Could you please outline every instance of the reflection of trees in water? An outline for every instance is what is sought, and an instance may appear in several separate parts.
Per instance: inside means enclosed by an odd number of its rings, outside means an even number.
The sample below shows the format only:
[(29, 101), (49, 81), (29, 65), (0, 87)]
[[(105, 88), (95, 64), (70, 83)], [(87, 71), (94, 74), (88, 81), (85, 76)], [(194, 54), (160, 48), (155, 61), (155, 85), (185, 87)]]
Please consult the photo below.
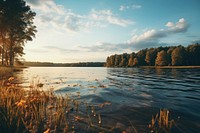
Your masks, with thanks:
[(171, 74), (175, 79), (178, 75), (178, 73), (177, 69), (171, 69)]
[(160, 68), (156, 69), (156, 74), (159, 75), (165, 75), (166, 74), (164, 70), (165, 69), (158, 69)]

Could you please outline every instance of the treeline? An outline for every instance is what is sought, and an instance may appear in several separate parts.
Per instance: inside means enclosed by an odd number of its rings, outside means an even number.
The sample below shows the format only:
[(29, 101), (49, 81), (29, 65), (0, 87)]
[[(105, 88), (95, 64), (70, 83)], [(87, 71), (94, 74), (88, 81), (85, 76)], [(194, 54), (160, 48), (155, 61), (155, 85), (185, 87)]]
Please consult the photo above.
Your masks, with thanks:
[(43, 62), (24, 62), (24, 64), (23, 62), (24, 66), (31, 67), (101, 67), (105, 66), (105, 62), (87, 62), (71, 63), (59, 63)]
[(33, 22), (34, 16), (35, 18), (36, 13), (31, 11), (30, 7), (28, 6), (24, 0), (0, 0), (0, 62), (2, 66), (13, 66), (15, 62), (19, 62), (20, 57), (24, 54), (24, 46), (27, 41), (32, 41), (33, 37), (35, 37), (36, 30), (36, 26), (34, 26)]
[(144, 66), (197, 66), (199, 65), (200, 67), (200, 44), (196, 43), (198, 44), (192, 44), (186, 47), (180, 45), (178, 46), (172, 46), (152, 48), (147, 49), (149, 48), (143, 49), (141, 50), (136, 53), (134, 52), (130, 54), (124, 53), (120, 55), (115, 54), (108, 57), (107, 56), (106, 65), (108, 67), (125, 67)]

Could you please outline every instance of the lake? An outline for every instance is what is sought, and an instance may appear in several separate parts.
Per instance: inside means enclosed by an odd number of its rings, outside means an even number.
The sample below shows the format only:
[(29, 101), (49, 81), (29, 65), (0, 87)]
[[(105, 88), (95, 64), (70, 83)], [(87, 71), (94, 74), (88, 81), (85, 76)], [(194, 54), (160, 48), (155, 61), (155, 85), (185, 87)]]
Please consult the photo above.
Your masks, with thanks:
[(31, 85), (35, 85), (39, 83), (45, 84), (41, 89), (47, 90), (53, 88), (56, 95), (65, 96), (66, 94), (84, 103), (87, 103), (91, 105), (99, 105), (106, 102), (105, 107), (101, 109), (97, 109), (97, 112), (101, 113), (102, 118), (102, 122), (104, 125), (108, 125), (115, 127), (129, 128), (134, 126), (138, 132), (149, 132), (148, 125), (151, 121), (152, 115), (156, 115), (161, 108), (167, 108), (170, 112), (170, 119), (174, 119), (176, 125), (172, 132), (179, 132), (194, 133), (200, 131), (200, 69), (162, 69), (140, 68), (106, 68), (100, 67), (98, 68), (86, 67), (31, 67), (23, 70), (22, 72), (18, 72), (18, 76), (22, 77), (22, 85), (26, 88)]

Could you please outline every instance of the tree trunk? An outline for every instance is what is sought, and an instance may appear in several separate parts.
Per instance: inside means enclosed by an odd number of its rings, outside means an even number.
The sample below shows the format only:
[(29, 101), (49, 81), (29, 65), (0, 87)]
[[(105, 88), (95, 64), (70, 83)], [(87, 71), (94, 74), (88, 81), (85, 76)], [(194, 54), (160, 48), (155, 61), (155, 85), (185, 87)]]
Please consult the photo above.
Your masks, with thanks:
[(10, 50), (10, 54), (9, 52), (10, 59), (9, 57), (10, 61), (9, 59), (10, 65), (10, 67), (12, 67), (14, 63), (14, 56), (12, 44), (11, 43)]
[(13, 46), (14, 44), (13, 39), (13, 35), (11, 33), (10, 38), (10, 49), (9, 54), (10, 58), (9, 59), (10, 66), (11, 68), (14, 64), (14, 55)]
[(2, 64), (3, 67), (4, 65), (4, 56), (5, 46), (5, 42), (3, 34), (1, 32), (2, 44), (2, 54), (1, 55), (2, 61), (1, 65)]

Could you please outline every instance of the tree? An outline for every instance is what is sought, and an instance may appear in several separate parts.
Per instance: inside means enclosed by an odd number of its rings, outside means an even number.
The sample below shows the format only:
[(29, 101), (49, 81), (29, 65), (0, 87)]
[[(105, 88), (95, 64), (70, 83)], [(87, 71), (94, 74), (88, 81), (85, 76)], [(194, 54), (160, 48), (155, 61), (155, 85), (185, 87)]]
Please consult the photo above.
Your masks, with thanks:
[(186, 56), (187, 58), (187, 54), (185, 48), (183, 46), (179, 46), (175, 48), (172, 52), (171, 58), (173, 67), (174, 66), (177, 66), (186, 65), (187, 60)]
[(123, 53), (121, 56), (121, 61), (119, 65), (119, 66), (123, 67), (127, 67), (128, 63), (129, 55), (127, 53)]
[(130, 53), (130, 57), (128, 61), (128, 66), (131, 67), (133, 66), (134, 59), (136, 55), (134, 52), (131, 54)]
[(146, 63), (150, 66), (154, 66), (155, 65), (155, 61), (157, 54), (157, 53), (156, 49), (152, 48), (147, 50), (145, 59)]
[(143, 49), (141, 50), (137, 53), (137, 55), (138, 65), (143, 66), (147, 65), (146, 64), (145, 60), (147, 49)]
[(110, 58), (110, 66), (114, 67), (115, 61), (115, 55), (111, 55)]
[(116, 55), (115, 60), (115, 66), (118, 67), (121, 59), (121, 56), (120, 55)]
[(136, 58), (134, 58), (133, 62), (133, 66), (138, 66), (139, 62), (138, 64), (138, 59)]
[(111, 67), (111, 64), (110, 57), (107, 57), (106, 62), (106, 67)]
[(187, 48), (188, 58), (188, 63), (191, 65), (200, 65), (200, 44), (196, 43), (198, 44), (193, 44), (188, 46)]
[(168, 56), (166, 51), (162, 50), (163, 51), (158, 52), (157, 57), (155, 63), (156, 66), (167, 66), (169, 63)]
[[(0, 9), (0, 28), (1, 36), (0, 36), (3, 43), (0, 45), (4, 46), (2, 48), (2, 64), (4, 64), (4, 61), (8, 59), (5, 58), (5, 51), (6, 51), (10, 54), (7, 56), (9, 60), (9, 65), (13, 67), (14, 61), (16, 56), (20, 56), (24, 54), (23, 50), (24, 44), (28, 41), (32, 41), (33, 37), (35, 37), (36, 30), (36, 26), (33, 25), (33, 20), (36, 14), (33, 12), (31, 10), (24, 0), (1, 0), (0, 3), (1, 4)], [(5, 39), (6, 39), (8, 43), (7, 44), (5, 43)], [(5, 47), (6, 44), (7, 46), (6, 50)]]
[(171, 59), (172, 51), (177, 47), (173, 46), (172, 46), (170, 47), (169, 48), (167, 51), (169, 64), (167, 65), (171, 66), (173, 64), (171, 62), (173, 61), (171, 60), (172, 58)]

